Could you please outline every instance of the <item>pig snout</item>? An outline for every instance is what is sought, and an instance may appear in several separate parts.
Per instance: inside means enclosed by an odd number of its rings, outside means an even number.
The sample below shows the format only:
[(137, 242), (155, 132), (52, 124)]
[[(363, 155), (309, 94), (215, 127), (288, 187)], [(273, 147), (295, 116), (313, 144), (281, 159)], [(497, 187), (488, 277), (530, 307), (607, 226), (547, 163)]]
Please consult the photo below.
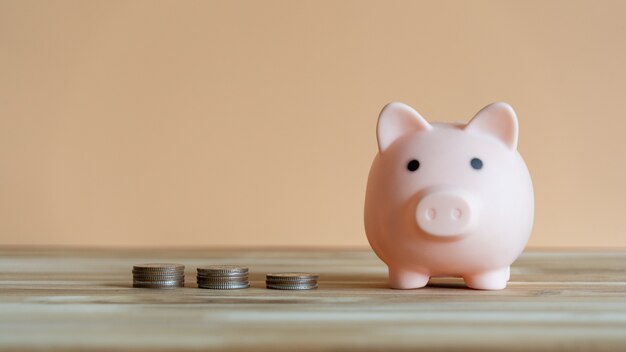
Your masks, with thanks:
[(437, 190), (428, 192), (420, 199), (417, 206), (416, 215), (417, 225), (425, 232), (431, 235), (439, 237), (451, 238), (464, 235), (477, 216), (476, 209), (472, 204), (470, 196), (462, 192), (453, 190)]

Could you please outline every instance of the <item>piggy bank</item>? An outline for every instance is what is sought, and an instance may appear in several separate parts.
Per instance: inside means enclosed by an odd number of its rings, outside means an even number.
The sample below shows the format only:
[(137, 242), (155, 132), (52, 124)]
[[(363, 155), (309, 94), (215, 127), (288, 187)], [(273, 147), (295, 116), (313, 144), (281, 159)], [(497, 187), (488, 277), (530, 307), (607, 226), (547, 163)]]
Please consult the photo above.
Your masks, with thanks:
[(467, 286), (474, 289), (495, 290), (506, 288), (510, 275), (510, 266), (522, 252), (530, 236), (534, 213), (534, 197), (531, 179), (524, 161), (517, 150), (518, 136), (518, 122), (514, 110), (507, 103), (494, 103), (482, 109), (467, 123), (429, 123), (417, 112), (405, 104), (394, 102), (384, 107), (379, 116), (377, 127), (378, 151), (370, 171), (367, 185), (364, 216), (367, 238), (375, 253), (388, 267), (390, 288), (411, 289), (424, 287), (431, 277), (462, 277)]

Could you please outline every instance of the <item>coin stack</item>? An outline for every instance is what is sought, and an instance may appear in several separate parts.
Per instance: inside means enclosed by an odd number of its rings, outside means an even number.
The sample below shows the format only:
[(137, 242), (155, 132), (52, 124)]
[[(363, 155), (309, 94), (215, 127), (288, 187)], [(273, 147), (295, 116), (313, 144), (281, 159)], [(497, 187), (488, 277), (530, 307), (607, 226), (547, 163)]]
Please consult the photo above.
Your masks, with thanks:
[(271, 273), (266, 275), (266, 286), (268, 289), (291, 290), (308, 290), (317, 288), (318, 274), (302, 273)]
[(250, 287), (248, 279), (248, 268), (234, 265), (212, 265), (214, 266), (197, 267), (197, 283), (199, 288), (214, 289), (242, 289)]
[(180, 264), (160, 263), (150, 263), (146, 264), (135, 265), (132, 270), (133, 278), (133, 287), (144, 288), (167, 289), (180, 287), (184, 287), (184, 272), (185, 266)]

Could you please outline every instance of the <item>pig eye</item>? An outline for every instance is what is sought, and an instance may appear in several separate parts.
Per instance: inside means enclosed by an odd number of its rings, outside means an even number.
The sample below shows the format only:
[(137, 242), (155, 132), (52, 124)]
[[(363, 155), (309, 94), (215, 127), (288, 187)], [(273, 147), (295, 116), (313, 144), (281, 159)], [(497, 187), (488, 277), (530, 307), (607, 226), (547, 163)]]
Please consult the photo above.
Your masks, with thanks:
[(414, 159), (412, 159), (407, 165), (407, 169), (412, 172), (416, 171), (419, 168), (420, 164), (418, 160)]
[(477, 158), (473, 158), (472, 160), (471, 158), (470, 164), (474, 169), (479, 170), (483, 167), (483, 163), (481, 159)]

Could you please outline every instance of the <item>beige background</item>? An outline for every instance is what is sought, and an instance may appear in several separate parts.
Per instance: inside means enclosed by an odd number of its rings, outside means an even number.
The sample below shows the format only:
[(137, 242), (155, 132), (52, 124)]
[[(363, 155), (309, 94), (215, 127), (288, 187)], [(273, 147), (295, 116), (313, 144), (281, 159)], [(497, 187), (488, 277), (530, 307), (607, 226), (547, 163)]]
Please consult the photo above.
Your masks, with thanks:
[(430, 120), (466, 120), (487, 103), (504, 100), (517, 109), (521, 126), (520, 147), (534, 179), (536, 195), (536, 223), (531, 246), (625, 246), (626, 144), (626, 2), (590, 1), (434, 1), (430, 2), (364, 1), (225, 1), (221, 2), (89, 1), (1, 1), (0, 6), (0, 244), (104, 245), (109, 246), (273, 245), (366, 246), (361, 214), (366, 178), (376, 147), (374, 128), (378, 112), (388, 101), (399, 100), (410, 104)]

